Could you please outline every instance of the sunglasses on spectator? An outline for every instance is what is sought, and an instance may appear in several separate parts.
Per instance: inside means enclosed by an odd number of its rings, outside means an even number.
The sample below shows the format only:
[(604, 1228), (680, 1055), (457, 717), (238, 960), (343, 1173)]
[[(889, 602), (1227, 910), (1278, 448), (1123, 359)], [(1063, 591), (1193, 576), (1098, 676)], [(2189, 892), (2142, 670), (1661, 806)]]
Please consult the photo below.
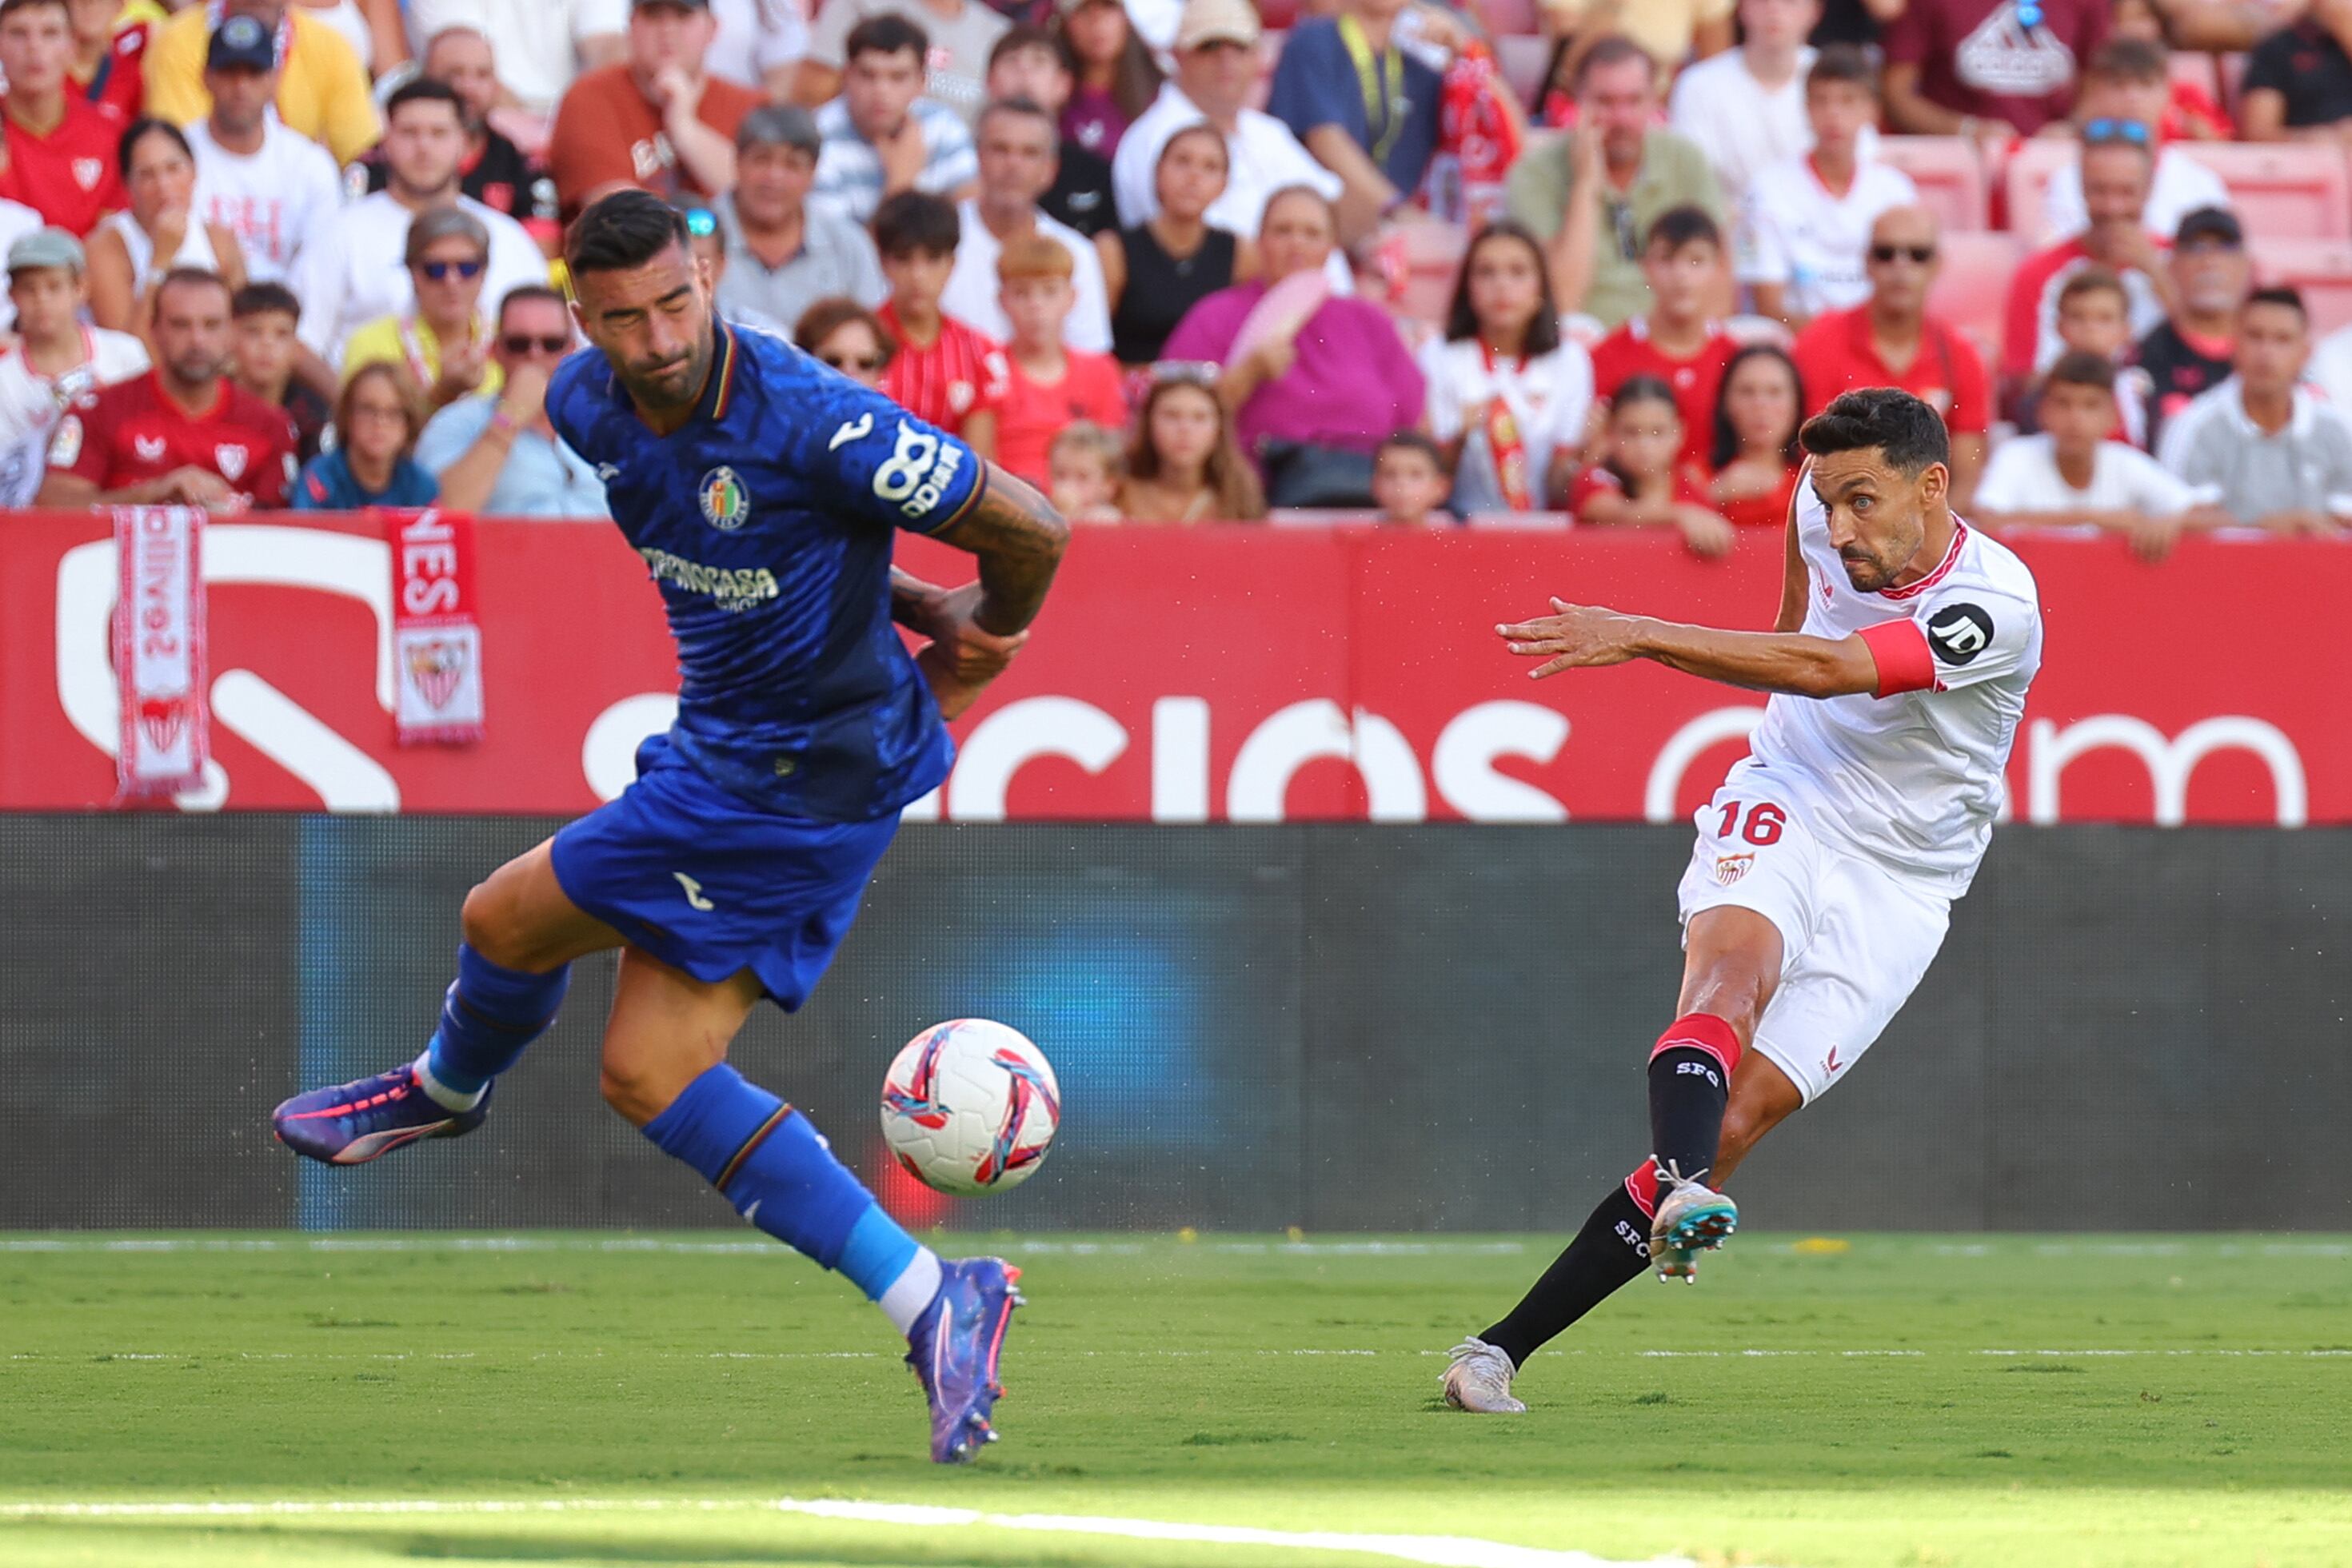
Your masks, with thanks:
[(1214, 361), (1159, 361), (1150, 367), (1151, 380), (1160, 382), (1181, 382), (1213, 387), (1222, 372), (1222, 366)]
[(708, 208), (698, 207), (688, 208), (683, 214), (689, 236), (698, 238), (709, 236), (716, 233), (717, 224), (714, 213)]
[(481, 260), (459, 261), (426, 261), (418, 264), (418, 268), (427, 279), (436, 282), (446, 282), (454, 275), (459, 278), (468, 280), (475, 277), (484, 270), (485, 262)]
[(2149, 145), (2151, 139), (2148, 127), (2138, 120), (2108, 118), (2092, 120), (2084, 126), (2082, 135), (2084, 141), (2089, 144), (2112, 144), (2120, 143), (2144, 147)]
[(1880, 264), (1891, 264), (1900, 257), (1906, 257), (1915, 264), (1925, 266), (1936, 259), (1937, 250), (1934, 246), (1902, 246), (1874, 244), (1869, 250), (1870, 259)]
[(571, 347), (571, 338), (561, 335), (532, 335), (510, 333), (501, 336), (501, 346), (508, 354), (520, 356), (535, 351), (553, 355), (565, 354)]
[(867, 355), (826, 354), (820, 357), (822, 363), (838, 371), (877, 372), (887, 367), (887, 359), (880, 354)]

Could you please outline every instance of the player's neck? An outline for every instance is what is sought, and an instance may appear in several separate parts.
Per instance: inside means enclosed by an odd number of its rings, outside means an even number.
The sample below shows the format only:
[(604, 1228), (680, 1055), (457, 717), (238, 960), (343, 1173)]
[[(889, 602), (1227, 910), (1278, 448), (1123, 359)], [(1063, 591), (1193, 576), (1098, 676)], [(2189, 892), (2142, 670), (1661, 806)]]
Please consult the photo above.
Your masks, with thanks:
[(67, 112), (66, 96), (61, 85), (44, 93), (29, 89), (10, 89), (0, 101), (0, 108), (10, 120), (34, 134), (45, 134), (56, 129)]
[(1925, 579), (1939, 567), (1949, 553), (1957, 530), (1957, 521), (1948, 506), (1937, 505), (1927, 518), (1921, 547), (1913, 558), (1887, 586), (1890, 590), (1906, 588)]

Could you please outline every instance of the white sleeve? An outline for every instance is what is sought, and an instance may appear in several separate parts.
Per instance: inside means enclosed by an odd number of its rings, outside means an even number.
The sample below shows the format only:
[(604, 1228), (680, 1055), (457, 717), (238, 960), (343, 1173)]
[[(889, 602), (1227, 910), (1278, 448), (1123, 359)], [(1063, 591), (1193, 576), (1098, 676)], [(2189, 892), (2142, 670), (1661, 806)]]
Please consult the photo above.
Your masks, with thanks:
[(297, 331), (299, 341), (331, 364), (338, 363), (341, 310), (346, 284), (347, 226), (332, 221), (322, 226), (315, 243), (306, 244), (296, 258), (287, 284), (301, 305)]
[(2037, 643), (2038, 611), (2032, 604), (1982, 584), (1960, 583), (1945, 588), (1914, 616), (1925, 636), (1939, 690), (1953, 690), (2001, 678), (2021, 669)]
[(2211, 488), (2193, 486), (2165, 469), (2147, 454), (2121, 442), (2110, 442), (2107, 460), (2119, 465), (2133, 508), (2161, 518), (2176, 517), (2213, 496)]
[(1564, 340), (1553, 357), (1555, 363), (1553, 395), (1547, 417), (1551, 450), (1574, 452), (1580, 444), (1593, 398), (1594, 382), (1590, 355), (1581, 344)]
[(2028, 237), (2034, 246), (2051, 243), (2081, 233), (2088, 227), (2088, 215), (2082, 191), (2078, 162), (2069, 161), (2055, 168), (2044, 191), (2042, 208), (2042, 234), (2039, 238)]
[(1425, 407), (1433, 438), (1441, 443), (1451, 442), (1464, 434), (1461, 401), (1458, 389), (1452, 375), (1450, 346), (1445, 339), (1433, 339), (1423, 347), (1418, 359), (1425, 387)]
[(299, 215), (290, 239), (292, 258), (289, 268), (310, 249), (313, 236), (322, 236), (342, 204), (343, 181), (331, 155), (323, 148), (312, 142), (296, 162), (293, 174), (300, 189), (296, 200)]
[(2031, 456), (2028, 438), (2012, 438), (1995, 447), (1978, 483), (1974, 499), (1977, 508), (1996, 513), (2028, 511), (2038, 509), (2028, 494), (2027, 461)]
[(629, 0), (572, 0), (570, 35), (574, 43), (593, 37), (625, 34), (629, 16)]
[(1082, 236), (1066, 246), (1074, 264), (1074, 308), (1064, 327), (1064, 341), (1067, 346), (1087, 352), (1108, 354), (1112, 342), (1108, 291), (1099, 256), (1093, 245)]

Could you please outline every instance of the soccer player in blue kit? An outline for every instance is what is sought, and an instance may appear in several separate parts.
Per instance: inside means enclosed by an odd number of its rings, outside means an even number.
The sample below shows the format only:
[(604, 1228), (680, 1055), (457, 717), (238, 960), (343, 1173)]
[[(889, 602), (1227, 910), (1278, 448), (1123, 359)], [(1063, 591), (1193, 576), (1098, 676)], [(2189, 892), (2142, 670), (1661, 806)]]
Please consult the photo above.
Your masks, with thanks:
[[(1048, 502), (959, 442), (773, 338), (719, 322), (681, 215), (650, 193), (626, 190), (591, 205), (566, 236), (575, 319), (594, 350), (570, 357), (551, 376), (545, 409), (558, 434), (604, 475), (613, 517), (657, 581), (683, 666), (677, 720), (638, 750), (636, 780), (618, 798), (494, 873), (465, 899), (457, 972), (425, 1053), (381, 1075), (297, 1095), (275, 1112), (277, 1135), (297, 1153), (334, 1165), (359, 1165), (420, 1139), (462, 1135), (483, 1124), (494, 1080), (557, 1015), (572, 959), (618, 947), (621, 964), (600, 1063), (603, 1097), (663, 1151), (700, 1171), (748, 1221), (856, 1283), (905, 1334), (930, 1408), (932, 1458), (963, 1462), (996, 1436), (990, 1422), (1017, 1271), (995, 1259), (941, 1260), (893, 1222), (803, 1115), (725, 1063), (728, 1044), (762, 996), (795, 1010), (828, 966), (905, 807), (941, 783), (953, 752), (945, 727), (1015, 653), (1053, 580), (1068, 533)], [(893, 528), (922, 531), (978, 557), (978, 581), (950, 591), (921, 582), (891, 566)], [(910, 657), (893, 622), (930, 640)]]

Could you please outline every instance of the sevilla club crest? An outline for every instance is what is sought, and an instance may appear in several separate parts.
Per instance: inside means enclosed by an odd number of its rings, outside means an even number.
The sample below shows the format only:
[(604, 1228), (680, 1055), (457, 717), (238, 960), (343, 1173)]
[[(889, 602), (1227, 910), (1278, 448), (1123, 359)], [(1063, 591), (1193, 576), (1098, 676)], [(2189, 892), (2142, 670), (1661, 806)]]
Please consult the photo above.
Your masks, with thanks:
[(240, 478), (247, 467), (249, 454), (244, 446), (232, 444), (223, 444), (215, 445), (215, 455), (218, 470), (224, 478), (233, 483)]
[(1742, 879), (1753, 866), (1756, 857), (1753, 852), (1718, 856), (1716, 862), (1714, 876), (1719, 885), (1728, 887)]
[(413, 642), (408, 652), (407, 669), (409, 676), (430, 707), (436, 712), (444, 709), (464, 678), (468, 653), (465, 641), (456, 638), (426, 638)]
[(189, 721), (192, 700), (187, 693), (169, 696), (140, 698), (138, 706), (139, 722), (152, 747), (158, 754), (170, 753)]

